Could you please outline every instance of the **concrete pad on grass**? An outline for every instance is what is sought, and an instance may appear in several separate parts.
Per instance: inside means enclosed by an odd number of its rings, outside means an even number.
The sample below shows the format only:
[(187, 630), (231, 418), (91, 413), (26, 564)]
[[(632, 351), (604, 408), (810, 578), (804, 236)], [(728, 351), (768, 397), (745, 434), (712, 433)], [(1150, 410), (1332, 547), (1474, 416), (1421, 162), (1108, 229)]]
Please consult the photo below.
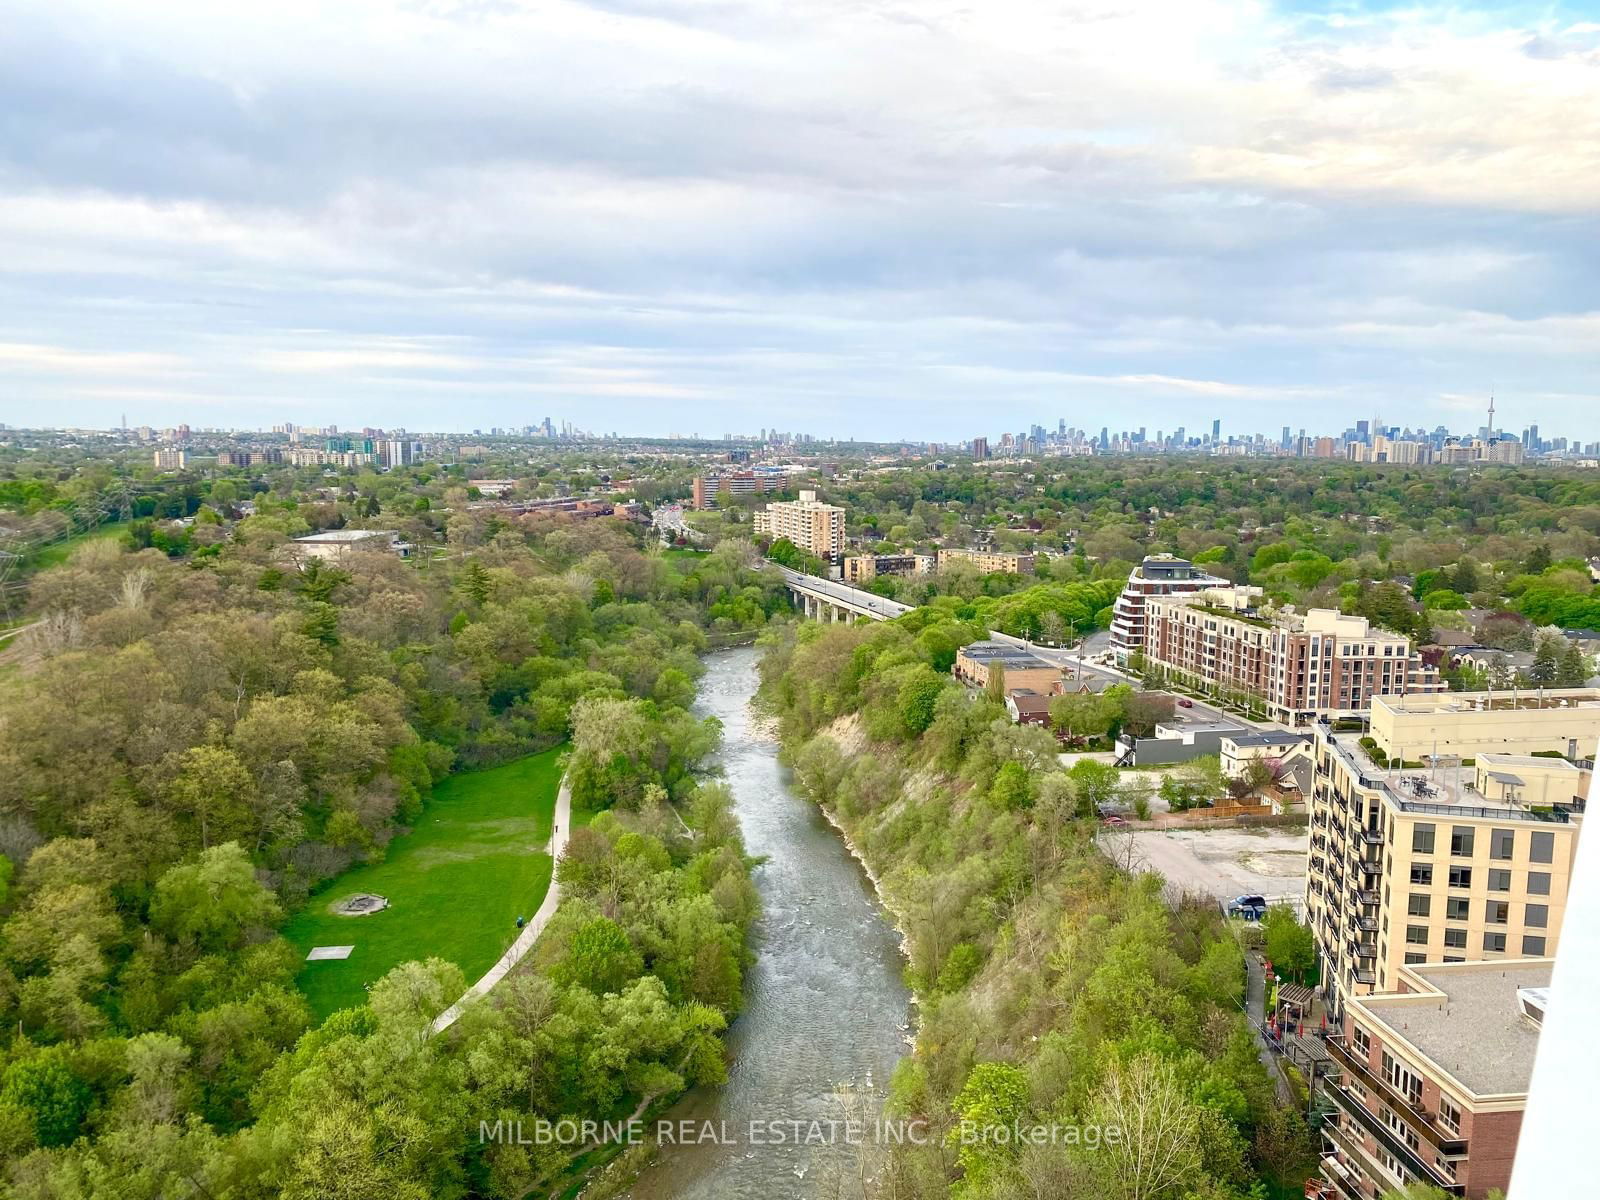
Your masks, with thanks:
[(306, 956), (307, 961), (342, 960), (349, 958), (355, 947), (350, 945), (342, 946), (321, 946), (312, 948)]

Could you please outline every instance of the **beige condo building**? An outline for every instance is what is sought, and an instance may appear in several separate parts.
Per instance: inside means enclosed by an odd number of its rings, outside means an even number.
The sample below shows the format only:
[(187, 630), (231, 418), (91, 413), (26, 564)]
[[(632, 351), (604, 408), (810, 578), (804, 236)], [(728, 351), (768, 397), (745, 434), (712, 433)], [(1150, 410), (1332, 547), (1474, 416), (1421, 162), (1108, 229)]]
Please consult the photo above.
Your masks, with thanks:
[(1033, 574), (1035, 569), (1034, 555), (1026, 552), (993, 551), (954, 548), (942, 549), (937, 550), (937, 566), (940, 571), (957, 563), (971, 563), (980, 574), (1002, 573), (1021, 574)]
[(1434, 754), (1431, 736), (1403, 746), (1386, 741), (1396, 711), (1444, 697), (1375, 698), (1371, 720), (1319, 721), (1315, 724), (1306, 903), (1320, 958), (1324, 988), (1331, 1007), (1340, 1012), (1350, 998), (1393, 989), (1406, 965), (1550, 956), (1557, 949), (1593, 765), (1592, 758), (1567, 757), (1567, 749), (1580, 738), (1593, 750), (1590, 704), (1600, 709), (1600, 692), (1581, 705), (1501, 708), (1477, 707), (1488, 698), (1459, 692), (1437, 706), (1441, 750)]
[(818, 501), (816, 491), (801, 490), (797, 501), (774, 502), (752, 516), (754, 531), (759, 535), (767, 535), (773, 539), (786, 538), (799, 548), (820, 558), (831, 559), (839, 557), (843, 551), (845, 509)]

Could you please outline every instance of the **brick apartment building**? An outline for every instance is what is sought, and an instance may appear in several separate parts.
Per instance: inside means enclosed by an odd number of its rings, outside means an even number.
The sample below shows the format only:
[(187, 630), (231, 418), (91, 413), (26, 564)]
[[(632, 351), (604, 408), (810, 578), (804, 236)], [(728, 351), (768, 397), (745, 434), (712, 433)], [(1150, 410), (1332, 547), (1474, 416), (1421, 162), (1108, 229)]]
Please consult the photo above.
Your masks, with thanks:
[(1250, 698), (1271, 719), (1292, 725), (1308, 723), (1321, 714), (1363, 711), (1373, 697), (1446, 690), (1435, 668), (1426, 665), (1405, 636), (1371, 626), (1366, 619), (1316, 607), (1305, 613), (1259, 611), (1260, 588), (1228, 586), (1144, 599), (1144, 655), (1148, 665), (1166, 672), (1171, 679), (1199, 689)]
[(934, 556), (913, 554), (896, 554), (892, 555), (862, 555), (846, 556), (843, 560), (843, 581), (853, 585), (866, 583), (879, 576), (918, 576), (931, 574), (937, 565)]
[(1509, 1185), (1553, 966), (1549, 957), (1487, 962), (1403, 967), (1392, 991), (1351, 1000), (1340, 1030), (1327, 1041), (1333, 1072), (1321, 1078), (1320, 1095), (1332, 1113), (1321, 1129), (1323, 1149), (1319, 1179), (1308, 1185), (1305, 1194), (1318, 1200), (1372, 1200), (1416, 1180), (1472, 1200)]

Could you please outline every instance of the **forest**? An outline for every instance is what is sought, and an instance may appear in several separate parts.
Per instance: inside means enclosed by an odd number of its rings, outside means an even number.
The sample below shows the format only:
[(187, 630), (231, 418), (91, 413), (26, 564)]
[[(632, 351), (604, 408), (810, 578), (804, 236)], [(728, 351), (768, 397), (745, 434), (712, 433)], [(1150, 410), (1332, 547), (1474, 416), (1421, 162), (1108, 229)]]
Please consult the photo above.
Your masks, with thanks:
[[(204, 555), (141, 544), (138, 535), (87, 540), (28, 582), (29, 627), (8, 655), (0, 711), (0, 1018), (10, 1032), (0, 1055), (0, 1179), (14, 1197), (383, 1197), (516, 1196), (559, 1183), (584, 1148), (480, 1143), (479, 1120), (627, 1116), (723, 1072), (720, 1032), (738, 1008), (757, 904), (729, 795), (702, 772), (721, 731), (687, 713), (709, 632), (762, 626), (788, 604), (780, 586), (755, 569), (748, 545), (675, 561), (647, 548), (643, 530), (625, 521), (536, 518), (457, 524), (443, 552), (408, 562), (381, 552), (296, 563), (286, 539), (328, 520), (319, 500), (261, 492), (255, 514), (229, 518)], [(456, 965), (436, 959), (402, 964), (372, 986), (365, 1002), (315, 1024), (294, 982), (298, 961), (278, 930), (352, 864), (371, 862), (423, 815), (430, 788), (447, 773), (565, 745), (576, 801), (590, 817), (559, 866), (564, 903), (528, 961), (444, 1035), (428, 1037), (428, 1022), (467, 986)]]
[[(1043, 1196), (1245, 1198), (1297, 1187), (1313, 1151), (1301, 1116), (1277, 1104), (1241, 1009), (1245, 972), (1241, 948), (1209, 900), (1165, 894), (1157, 876), (1130, 876), (1097, 848), (1093, 786), (1059, 768), (1050, 732), (1010, 723), (996, 699), (953, 683), (940, 665), (944, 650), (982, 634), (941, 609), (922, 609), (885, 625), (784, 627), (767, 633), (761, 699), (776, 719), (799, 786), (840, 822), (874, 872), (904, 934), (920, 1016), (915, 1054), (901, 1061), (889, 1100), (893, 1114), (926, 1121), (938, 1134), (929, 1145), (897, 1147), (874, 1181), (874, 1196), (980, 1199)], [(1114, 1126), (1133, 1132), (1122, 1145), (1024, 1144), (998, 1137), (963, 1138), (961, 1128)]]

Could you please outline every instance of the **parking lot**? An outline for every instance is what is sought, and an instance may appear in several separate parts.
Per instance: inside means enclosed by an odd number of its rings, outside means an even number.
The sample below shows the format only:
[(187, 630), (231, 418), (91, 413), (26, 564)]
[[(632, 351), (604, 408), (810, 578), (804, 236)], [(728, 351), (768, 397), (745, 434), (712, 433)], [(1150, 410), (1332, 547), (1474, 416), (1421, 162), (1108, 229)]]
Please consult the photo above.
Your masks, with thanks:
[(1136, 869), (1159, 871), (1169, 883), (1188, 892), (1199, 892), (1225, 901), (1244, 894), (1261, 894), (1270, 902), (1287, 901), (1298, 911), (1303, 904), (1308, 836), (1306, 828), (1273, 828), (1182, 829), (1162, 831), (1141, 830), (1111, 835), (1133, 839), (1132, 857)]

